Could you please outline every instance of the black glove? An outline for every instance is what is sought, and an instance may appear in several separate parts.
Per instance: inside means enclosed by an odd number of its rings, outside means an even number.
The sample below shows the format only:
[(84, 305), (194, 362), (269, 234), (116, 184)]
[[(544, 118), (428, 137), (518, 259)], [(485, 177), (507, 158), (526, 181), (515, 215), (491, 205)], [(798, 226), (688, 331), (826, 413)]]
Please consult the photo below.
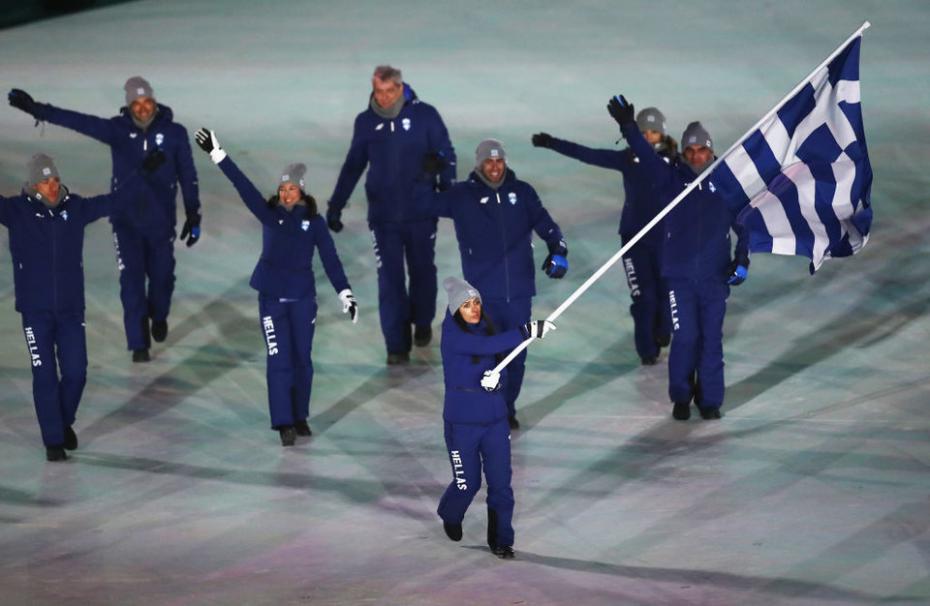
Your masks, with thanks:
[(188, 211), (186, 217), (180, 236), (181, 241), (186, 239), (186, 246), (191, 247), (199, 241), (201, 231), (200, 227), (201, 221), (201, 216), (198, 211), (192, 212)]
[(228, 156), (218, 142), (215, 132), (203, 127), (201, 127), (194, 135), (195, 141), (201, 149), (210, 154), (211, 160), (217, 165)]
[(547, 133), (543, 132), (532, 135), (531, 140), (533, 146), (535, 147), (552, 148), (552, 141), (553, 137)]
[(440, 153), (430, 151), (423, 156), (422, 165), (422, 170), (432, 176), (438, 175), (440, 173), (446, 168), (446, 162)]
[(555, 330), (556, 326), (548, 320), (532, 320), (520, 327), (521, 333), (524, 339), (533, 338), (542, 339), (551, 331)]
[(611, 98), (607, 107), (609, 113), (621, 127), (627, 124), (634, 123), (635, 119), (634, 106), (626, 100), (623, 95), (618, 95)]
[(153, 173), (165, 163), (166, 157), (163, 151), (159, 149), (160, 150), (154, 150), (145, 157), (142, 163), (142, 169), (145, 174), (149, 175)]
[(551, 279), (560, 279), (565, 276), (569, 268), (569, 264), (567, 258), (567, 248), (562, 240), (557, 242), (549, 244), (549, 253), (544, 262), (541, 268)]
[(344, 226), (341, 220), (341, 211), (329, 208), (326, 214), (327, 223), (329, 227), (329, 229), (335, 233), (341, 232)]
[(13, 88), (8, 94), (8, 99), (11, 106), (35, 117), (36, 117), (37, 105), (33, 98), (26, 92), (20, 89)]

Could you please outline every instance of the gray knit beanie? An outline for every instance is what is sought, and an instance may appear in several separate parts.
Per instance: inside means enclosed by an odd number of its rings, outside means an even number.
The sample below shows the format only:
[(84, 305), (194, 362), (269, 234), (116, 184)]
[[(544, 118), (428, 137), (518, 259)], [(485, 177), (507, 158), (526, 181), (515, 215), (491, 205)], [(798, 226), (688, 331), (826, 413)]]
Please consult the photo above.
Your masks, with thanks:
[(448, 294), (448, 307), (450, 314), (454, 314), (465, 302), (473, 298), (477, 298), (480, 303), (481, 297), (478, 291), (465, 280), (454, 277), (448, 277), (443, 282), (443, 286)]
[(704, 128), (699, 121), (689, 123), (682, 136), (681, 149), (683, 150), (692, 145), (698, 145), (707, 147), (713, 150), (713, 145), (712, 140), (709, 134)]
[(152, 98), (154, 101), (154, 96), (152, 88), (148, 81), (140, 76), (133, 76), (128, 79), (124, 85), (126, 106), (130, 106), (136, 99), (144, 97)]
[(304, 176), (306, 173), (307, 168), (305, 164), (301, 163), (291, 163), (282, 172), (279, 181), (279, 186), (289, 182), (298, 186), (302, 191), (306, 191)]
[(31, 158), (27, 164), (28, 176), (28, 185), (33, 186), (50, 178), (56, 177), (60, 178), (58, 171), (51, 157), (43, 153), (37, 153)]
[(636, 124), (640, 131), (653, 130), (661, 133), (663, 136), (667, 134), (667, 131), (665, 118), (661, 111), (654, 107), (647, 107), (636, 114)]
[(479, 143), (476, 149), (475, 155), (476, 161), (475, 167), (480, 169), (484, 161), (490, 158), (499, 158), (506, 161), (506, 153), (501, 142), (495, 139), (486, 139)]

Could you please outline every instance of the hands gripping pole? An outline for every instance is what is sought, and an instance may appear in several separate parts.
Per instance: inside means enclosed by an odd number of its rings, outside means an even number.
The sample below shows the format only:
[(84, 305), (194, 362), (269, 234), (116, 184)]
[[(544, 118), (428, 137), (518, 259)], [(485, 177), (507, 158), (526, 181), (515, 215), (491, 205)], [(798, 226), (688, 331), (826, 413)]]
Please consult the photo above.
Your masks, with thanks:
[[(790, 92), (728, 149), (724, 154), (720, 156), (670, 202), (660, 212), (580, 286), (556, 309), (545, 319), (553, 322), (616, 263), (620, 258), (684, 199), (694, 189), (735, 149), (739, 146), (753, 133), (770, 119), (782, 106), (806, 85), (809, 80), (828, 64), (855, 38), (871, 25), (869, 21), (865, 22), (839, 46)], [(534, 340), (531, 336), (513, 350), (489, 373), (498, 374)]]

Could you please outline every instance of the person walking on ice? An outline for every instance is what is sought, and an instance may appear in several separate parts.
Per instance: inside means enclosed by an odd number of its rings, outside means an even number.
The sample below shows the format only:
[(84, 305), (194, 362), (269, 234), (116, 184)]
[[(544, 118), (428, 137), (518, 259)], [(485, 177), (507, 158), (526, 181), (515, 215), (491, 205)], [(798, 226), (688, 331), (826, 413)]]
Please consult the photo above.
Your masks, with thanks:
[(202, 127), (195, 134), (195, 141), (219, 167), (236, 189), (245, 205), (262, 224), (263, 234), (262, 252), (250, 280), (250, 285), (258, 292), (259, 320), (266, 347), (266, 372), (271, 425), (279, 434), (282, 446), (293, 446), (297, 436), (311, 436), (312, 432), (308, 422), (313, 370), (311, 355), (317, 312), (315, 279), (312, 262), (315, 250), (319, 253), (325, 272), (353, 323), (358, 323), (358, 308), (324, 218), (319, 214), (315, 199), (306, 193), (305, 164), (290, 164), (281, 172), (276, 193), (266, 199), (220, 146), (214, 133)]

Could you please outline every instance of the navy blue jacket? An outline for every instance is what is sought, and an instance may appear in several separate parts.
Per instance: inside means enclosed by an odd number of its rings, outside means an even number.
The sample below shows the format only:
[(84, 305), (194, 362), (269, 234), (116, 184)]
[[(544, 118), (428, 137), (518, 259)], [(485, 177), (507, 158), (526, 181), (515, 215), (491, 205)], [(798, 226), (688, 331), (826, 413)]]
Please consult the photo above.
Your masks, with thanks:
[[(505, 354), (516, 347), (524, 340), (520, 331), (516, 329), (490, 336), (485, 333), (486, 327), (484, 319), (476, 325), (468, 325), (468, 332), (464, 331), (447, 311), (442, 325), (441, 350), (444, 376), (445, 392), (443, 416), (444, 420), (451, 423), (490, 424), (507, 417), (509, 413), (504, 397), (504, 388), (494, 392), (487, 392), (479, 385), (484, 373), (497, 365), (496, 354)], [(506, 380), (506, 368), (501, 375), (501, 386)]]
[(119, 204), (114, 194), (83, 198), (62, 189), (63, 198), (53, 210), (25, 192), (18, 196), (7, 198), (0, 196), (0, 223), (8, 228), (10, 249), (14, 273), (15, 309), (20, 312), (50, 311), (55, 312), (83, 311), (85, 306), (83, 266), (83, 244), (86, 225), (113, 212), (115, 204)]
[(262, 253), (250, 279), (250, 285), (264, 296), (282, 299), (298, 299), (316, 296), (315, 279), (312, 264), (314, 249), (318, 249), (326, 274), (337, 293), (350, 287), (325, 220), (320, 214), (311, 215), (308, 207), (296, 204), (290, 212), (281, 205), (270, 206), (263, 196), (228, 156), (218, 165), (232, 183), (248, 208), (263, 225), (263, 240)]
[(392, 120), (383, 118), (369, 107), (355, 118), (352, 141), (329, 204), (330, 211), (342, 211), (367, 165), (368, 171), (365, 187), (368, 204), (368, 220), (370, 224), (402, 223), (430, 218), (431, 214), (414, 195), (414, 186), (423, 175), (423, 156), (429, 152), (441, 153), (447, 163), (439, 177), (436, 186), (442, 191), (455, 181), (455, 154), (446, 128), (437, 110), (431, 106), (418, 100), (414, 92), (405, 83), (404, 88), (405, 103), (398, 116)]
[[(625, 242), (637, 234), (656, 215), (659, 204), (659, 193), (654, 184), (648, 171), (642, 170), (640, 160), (629, 148), (622, 150), (589, 148), (569, 141), (553, 137), (551, 141), (551, 149), (561, 154), (588, 164), (618, 171), (623, 175), (624, 201), (618, 232)], [(663, 230), (660, 223), (639, 240), (637, 246), (657, 250), (661, 249)]]
[[(740, 208), (730, 208), (724, 197), (718, 193), (712, 179), (706, 179), (664, 218), (665, 236), (662, 257), (662, 276), (667, 279), (717, 280), (724, 282), (728, 278), (732, 247), (730, 235), (731, 226), (739, 235), (743, 229), (734, 222)], [(658, 212), (698, 176), (680, 157), (670, 165), (662, 160), (645, 140), (634, 122), (622, 127), (621, 131), (635, 154), (640, 158), (643, 169), (650, 175), (660, 193)], [(738, 257), (747, 258), (746, 245), (741, 237), (737, 252)]]
[(36, 114), (36, 118), (74, 130), (110, 146), (112, 161), (111, 192), (132, 178), (145, 157), (154, 150), (161, 149), (165, 154), (167, 161), (153, 173), (133, 182), (131, 186), (135, 191), (126, 212), (110, 219), (117, 226), (126, 224), (143, 233), (158, 237), (171, 237), (176, 224), (176, 193), (180, 182), (186, 213), (199, 213), (200, 206), (197, 176), (186, 129), (173, 121), (172, 109), (158, 103), (155, 118), (145, 131), (135, 125), (127, 107), (121, 108), (120, 115), (107, 119), (42, 104)]
[(535, 281), (536, 264), (533, 257), (532, 234), (534, 230), (552, 251), (564, 239), (561, 230), (543, 206), (535, 190), (527, 183), (518, 179), (512, 170), (507, 169), (503, 182), (497, 190), (490, 188), (473, 172), (466, 181), (455, 184), (447, 192), (435, 193), (421, 187), (419, 191), (421, 197), (429, 201), (429, 207), (433, 215), (453, 219), (461, 256), (464, 278), (486, 298), (506, 300), (531, 297), (536, 294)]

